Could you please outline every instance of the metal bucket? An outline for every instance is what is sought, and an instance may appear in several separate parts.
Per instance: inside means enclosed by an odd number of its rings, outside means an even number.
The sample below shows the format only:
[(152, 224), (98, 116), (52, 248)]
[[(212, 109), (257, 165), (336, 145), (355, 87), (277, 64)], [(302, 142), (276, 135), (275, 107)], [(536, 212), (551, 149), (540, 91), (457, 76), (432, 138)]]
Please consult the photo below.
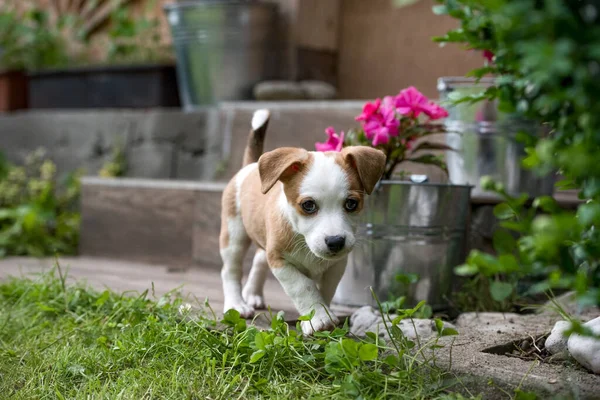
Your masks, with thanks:
[[(368, 287), (372, 287), (378, 298), (383, 301), (405, 295), (408, 306), (425, 299), (433, 308), (440, 309), (447, 307), (446, 297), (452, 288), (453, 268), (464, 261), (466, 250), (466, 231), (470, 207), (471, 186), (406, 182), (402, 181), (382, 181), (376, 191), (368, 197), (362, 224), (358, 232), (359, 241), (350, 255), (346, 271), (336, 291), (333, 302), (350, 306), (377, 305)], [(398, 274), (417, 274), (420, 279), (414, 284), (406, 286), (395, 279)]]
[[(482, 195), (496, 197), (495, 194), (484, 191), (480, 186), (480, 178), (487, 175), (502, 183), (510, 195), (518, 195), (526, 192), (532, 197), (544, 195), (552, 195), (554, 190), (554, 174), (541, 177), (521, 166), (521, 160), (526, 155), (525, 145), (517, 140), (517, 135), (521, 132), (536, 135), (543, 135), (543, 129), (539, 124), (529, 121), (515, 120), (511, 115), (498, 111), (497, 103), (485, 100), (474, 104), (468, 103), (446, 106), (450, 115), (444, 122), (449, 133), (445, 136), (447, 144), (455, 150), (446, 153), (446, 159), (450, 181), (455, 184), (465, 184), (474, 185), (473, 195), (478, 196)], [(493, 78), (483, 79), (478, 83), (473, 79), (465, 78), (449, 78), (445, 77), (438, 80), (438, 89), (442, 103), (446, 102), (452, 96), (474, 95), (481, 92), (494, 83)]]
[(168, 4), (164, 7), (171, 29), (177, 60), (177, 73), (181, 99), (185, 109), (190, 110), (224, 101), (244, 100), (251, 99), (253, 86), (262, 80), (274, 77), (278, 69), (278, 45), (275, 32), (277, 11), (276, 5), (250, 1), (232, 1), (200, 0)]

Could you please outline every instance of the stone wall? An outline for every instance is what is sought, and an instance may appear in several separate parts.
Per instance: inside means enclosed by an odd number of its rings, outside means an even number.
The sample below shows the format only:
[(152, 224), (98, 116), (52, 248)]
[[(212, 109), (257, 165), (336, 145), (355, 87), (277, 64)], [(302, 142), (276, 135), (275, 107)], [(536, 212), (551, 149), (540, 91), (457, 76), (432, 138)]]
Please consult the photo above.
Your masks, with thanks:
[[(68, 172), (84, 167), (87, 175), (96, 175), (103, 165), (111, 159), (114, 149), (121, 145), (127, 160), (127, 177), (142, 178), (226, 181), (240, 168), (252, 114), (257, 108), (268, 108), (272, 114), (265, 145), (265, 151), (284, 146), (295, 146), (313, 150), (315, 142), (325, 140), (324, 129), (330, 125), (341, 131), (358, 125), (353, 119), (362, 109), (362, 102), (329, 101), (323, 102), (243, 102), (223, 103), (220, 107), (187, 113), (177, 110), (158, 110), (140, 111), (118, 110), (68, 111), (59, 110), (22, 112), (0, 116), (0, 149), (10, 160), (21, 163), (26, 155), (41, 147), (45, 149), (49, 157), (56, 162), (60, 172)], [(412, 172), (429, 174), (432, 181), (446, 181), (443, 173), (431, 167), (410, 166)]]
[(187, 114), (176, 111), (95, 111), (57, 111), (25, 112), (8, 115), (0, 118), (0, 150), (13, 162), (22, 162), (26, 155), (38, 148), (44, 148), (51, 159), (56, 162), (60, 172), (69, 172), (79, 168), (85, 168), (87, 174), (94, 175), (99, 171), (103, 164), (110, 160), (115, 148), (120, 147), (125, 151), (128, 167), (127, 176), (150, 178), (175, 178), (181, 176), (201, 177), (204, 169), (205, 155), (218, 152), (219, 146), (210, 136), (211, 112), (203, 112)]

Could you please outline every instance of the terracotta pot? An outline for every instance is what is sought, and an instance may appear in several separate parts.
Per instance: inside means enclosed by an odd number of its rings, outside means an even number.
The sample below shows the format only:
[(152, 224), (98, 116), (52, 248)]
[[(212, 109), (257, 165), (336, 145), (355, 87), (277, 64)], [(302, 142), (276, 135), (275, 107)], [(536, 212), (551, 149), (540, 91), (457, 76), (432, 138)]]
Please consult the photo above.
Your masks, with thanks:
[(23, 71), (4, 71), (0, 73), (0, 112), (5, 112), (28, 108), (28, 81), (26, 73)]

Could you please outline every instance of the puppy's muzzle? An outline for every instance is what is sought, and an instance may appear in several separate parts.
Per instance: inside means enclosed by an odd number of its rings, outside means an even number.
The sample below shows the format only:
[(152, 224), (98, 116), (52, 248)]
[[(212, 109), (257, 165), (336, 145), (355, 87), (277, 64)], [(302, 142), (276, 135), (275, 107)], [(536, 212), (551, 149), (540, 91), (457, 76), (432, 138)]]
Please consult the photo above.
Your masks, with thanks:
[(338, 236), (328, 236), (325, 238), (325, 242), (327, 246), (327, 247), (331, 252), (336, 253), (340, 251), (344, 248), (345, 244), (345, 237), (337, 235)]

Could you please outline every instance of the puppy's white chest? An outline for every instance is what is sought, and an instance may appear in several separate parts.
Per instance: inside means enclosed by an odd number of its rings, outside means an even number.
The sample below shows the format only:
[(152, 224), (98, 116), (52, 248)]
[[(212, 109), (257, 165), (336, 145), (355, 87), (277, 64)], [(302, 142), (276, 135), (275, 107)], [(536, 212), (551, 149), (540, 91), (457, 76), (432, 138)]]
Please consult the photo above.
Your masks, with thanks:
[(295, 249), (291, 251), (284, 253), (284, 259), (288, 262), (293, 265), (305, 275), (313, 279), (319, 279), (325, 271), (334, 263), (317, 257), (307, 248), (303, 247), (304, 248)]

